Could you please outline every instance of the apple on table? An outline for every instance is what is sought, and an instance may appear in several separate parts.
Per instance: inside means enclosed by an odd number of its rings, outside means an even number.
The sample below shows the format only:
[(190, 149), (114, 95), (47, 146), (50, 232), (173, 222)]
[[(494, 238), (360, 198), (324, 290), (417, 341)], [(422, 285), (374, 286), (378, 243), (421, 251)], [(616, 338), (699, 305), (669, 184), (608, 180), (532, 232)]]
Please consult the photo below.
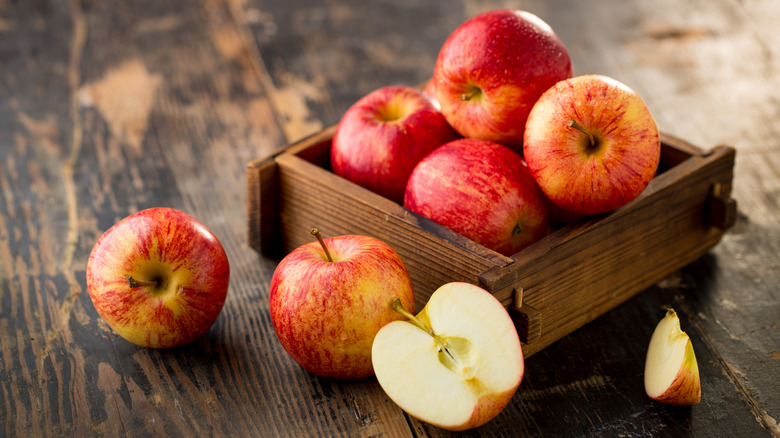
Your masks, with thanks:
[(441, 48), (436, 59), (431, 83), (426, 88), (440, 104), (442, 113), (447, 120), (463, 137), (489, 140), (507, 145), (519, 152), (522, 145), (525, 123), (531, 108), (544, 91), (558, 82), (571, 77), (574, 72), (568, 51), (549, 25), (536, 15), (522, 10), (499, 9), (481, 13), (464, 22), (451, 33)]
[(383, 325), (403, 317), (392, 310), (391, 304), (395, 298), (399, 298), (404, 308), (414, 310), (415, 304), (411, 281), (405, 266), (397, 252), (384, 242), (374, 237), (359, 235), (343, 235), (323, 239), (316, 228), (311, 232), (319, 240), (296, 248), (281, 260), (274, 271), (270, 285), (269, 307), (272, 324), (280, 343), (295, 361), (305, 369), (318, 376), (345, 379), (359, 379), (374, 375), (371, 359), (371, 346), (375, 335)]
[(561, 81), (545, 92), (535, 104), (528, 118), (524, 136), (523, 153), (528, 166), (540, 188), (552, 203), (576, 215), (592, 215), (606, 212), (624, 205), (636, 198), (644, 190), (656, 173), (660, 160), (660, 138), (658, 128), (650, 111), (639, 95), (623, 83), (604, 75), (584, 75)]
[(229, 264), (227, 256), (217, 237), (202, 223), (187, 213), (172, 208), (156, 207), (140, 211), (126, 217), (107, 230), (94, 245), (87, 262), (86, 277), (89, 294), (97, 312), (116, 333), (134, 344), (154, 348), (169, 348), (184, 345), (197, 339), (211, 327), (218, 317), (225, 301), (229, 283)]
[(396, 85), (380, 88), (366, 95), (350, 107), (340, 119), (333, 137), (330, 157), (333, 173), (401, 204), (407, 179), (414, 166), (426, 155), (440, 145), (458, 138), (457, 134), (444, 118), (435, 101), (421, 90), (407, 86)]
[(691, 341), (687, 333), (681, 330), (680, 320), (674, 309), (669, 308), (664, 317), (657, 325), (651, 337), (647, 352), (644, 376), (645, 389), (648, 396), (654, 400), (667, 404), (678, 405), (689, 405), (698, 404), (701, 400), (701, 386), (698, 365)]
[(494, 142), (475, 139), (458, 139), (441, 146), (420, 161), (408, 179), (404, 201), (404, 207), (454, 231), (488, 248), (507, 256), (511, 255), (542, 238), (548, 233), (547, 211), (542, 194), (521, 157), (509, 148)]
[(445, 429), (458, 431), (477, 427), (495, 418), (505, 407), (518, 389), (524, 373), (524, 360), (520, 341), (514, 324), (503, 305), (490, 293), (479, 287), (468, 283), (452, 282), (442, 286), (434, 292), (421, 312), (414, 316), (397, 303), (393, 306), (408, 319), (388, 323), (377, 334), (372, 345), (372, 360), (377, 380), (383, 389), (396, 404), (413, 417)]

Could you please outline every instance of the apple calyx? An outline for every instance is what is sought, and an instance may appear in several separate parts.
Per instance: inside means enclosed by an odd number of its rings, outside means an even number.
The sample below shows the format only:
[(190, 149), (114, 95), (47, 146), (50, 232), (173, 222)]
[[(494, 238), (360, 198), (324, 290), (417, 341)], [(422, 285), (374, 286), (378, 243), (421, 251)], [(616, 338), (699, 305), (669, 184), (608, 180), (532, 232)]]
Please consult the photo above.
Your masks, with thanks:
[(589, 143), (585, 150), (592, 151), (597, 150), (599, 143), (595, 137), (589, 132), (579, 123), (575, 119), (570, 119), (567, 123), (568, 126), (577, 130), (588, 136)]
[(131, 276), (127, 276), (126, 279), (131, 289), (133, 289), (144, 286), (150, 287), (154, 287), (158, 286), (159, 282), (157, 280), (149, 281), (139, 281), (135, 279)]
[(475, 371), (473, 367), (463, 363), (459, 358), (460, 353), (467, 353), (470, 346), (469, 340), (454, 338), (452, 343), (435, 333), (433, 329), (424, 324), (420, 319), (403, 308), (400, 299), (396, 298), (392, 303), (392, 309), (398, 313), (406, 317), (413, 324), (430, 335), (433, 339), (439, 354), (439, 361), (451, 371), (460, 376), (466, 380), (474, 379)]
[(311, 230), (311, 234), (315, 236), (319, 242), (323, 249), (329, 262), (333, 262), (333, 260), (328, 249), (326, 244), (325, 244), (324, 240), (321, 236), (319, 231), (316, 227)]

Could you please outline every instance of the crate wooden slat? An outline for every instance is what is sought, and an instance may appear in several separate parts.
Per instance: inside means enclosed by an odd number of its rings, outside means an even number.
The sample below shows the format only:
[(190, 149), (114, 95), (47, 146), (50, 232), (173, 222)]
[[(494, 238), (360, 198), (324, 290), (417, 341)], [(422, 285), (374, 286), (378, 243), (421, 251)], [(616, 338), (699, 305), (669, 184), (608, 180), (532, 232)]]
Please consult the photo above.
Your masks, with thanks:
[(310, 229), (317, 226), (326, 237), (344, 234), (362, 234), (376, 237), (388, 243), (401, 255), (412, 277), (418, 309), (422, 308), (434, 290), (448, 281), (464, 281), (479, 285), (490, 291), (509, 309), (524, 345), (524, 353), (529, 356), (608, 311), (704, 254), (719, 241), (736, 217), (736, 203), (730, 198), (735, 150), (723, 145), (706, 151), (668, 135), (662, 135), (662, 153), (660, 171), (642, 194), (629, 204), (606, 214), (584, 218), (558, 230), (531, 246), (509, 257), (494, 252), (406, 209), (396, 203), (336, 176), (330, 171), (329, 154), (334, 126), (288, 147), (273, 155), (247, 164), (248, 216), (248, 237), (250, 246), (263, 253), (278, 257), (311, 240)]

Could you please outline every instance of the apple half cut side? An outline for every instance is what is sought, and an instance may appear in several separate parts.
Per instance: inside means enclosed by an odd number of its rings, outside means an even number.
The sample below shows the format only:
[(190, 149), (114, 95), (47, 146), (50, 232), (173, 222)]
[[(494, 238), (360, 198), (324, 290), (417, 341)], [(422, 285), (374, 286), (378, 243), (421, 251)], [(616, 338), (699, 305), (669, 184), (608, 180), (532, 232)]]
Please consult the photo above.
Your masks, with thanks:
[(691, 405), (699, 403), (701, 399), (701, 392), (700, 377), (697, 362), (689, 336), (681, 330), (680, 321), (675, 311), (669, 307), (665, 316), (659, 323), (652, 334), (647, 353), (645, 366), (644, 381), (646, 393), (652, 399), (663, 403), (675, 405)]
[(491, 420), (503, 410), (518, 388), (524, 373), (524, 362), (520, 341), (513, 323), (505, 308), (492, 294), (472, 284), (453, 282), (444, 285), (435, 291), (422, 311), (415, 317), (401, 308), (399, 304), (393, 304), (395, 310), (407, 316), (408, 321), (394, 321), (382, 327), (375, 337), (372, 347), (372, 362), (377, 380), (390, 398), (408, 414), (420, 420), (448, 430), (465, 430), (479, 426)]

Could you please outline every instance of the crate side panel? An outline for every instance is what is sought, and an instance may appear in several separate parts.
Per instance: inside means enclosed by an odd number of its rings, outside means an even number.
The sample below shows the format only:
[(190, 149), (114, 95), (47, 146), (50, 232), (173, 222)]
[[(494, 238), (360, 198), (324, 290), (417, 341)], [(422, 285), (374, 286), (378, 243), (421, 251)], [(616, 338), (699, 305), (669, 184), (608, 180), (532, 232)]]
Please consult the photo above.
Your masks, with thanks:
[(529, 352), (537, 351), (596, 318), (701, 256), (720, 241), (724, 230), (706, 225), (707, 202), (713, 183), (730, 184), (732, 177), (733, 155), (725, 155), (677, 179), (675, 183), (659, 189), (641, 203), (623, 212), (612, 220), (604, 220), (562, 244), (553, 248), (544, 256), (526, 261), (513, 279), (517, 287), (524, 287), (524, 301), (540, 311), (544, 317), (543, 333), (539, 340), (529, 346)]
[(435, 289), (449, 281), (461, 281), (477, 284), (479, 273), (496, 266), (494, 262), (458, 247), (393, 215), (389, 214), (339, 190), (335, 190), (332, 181), (324, 183), (323, 179), (331, 179), (334, 175), (297, 157), (287, 156), (278, 160), (278, 210), (282, 245), (286, 251), (312, 241), (310, 230), (316, 226), (327, 237), (345, 234), (361, 234), (375, 237), (387, 243), (397, 251), (402, 258), (412, 278), (418, 309), (422, 308)]

